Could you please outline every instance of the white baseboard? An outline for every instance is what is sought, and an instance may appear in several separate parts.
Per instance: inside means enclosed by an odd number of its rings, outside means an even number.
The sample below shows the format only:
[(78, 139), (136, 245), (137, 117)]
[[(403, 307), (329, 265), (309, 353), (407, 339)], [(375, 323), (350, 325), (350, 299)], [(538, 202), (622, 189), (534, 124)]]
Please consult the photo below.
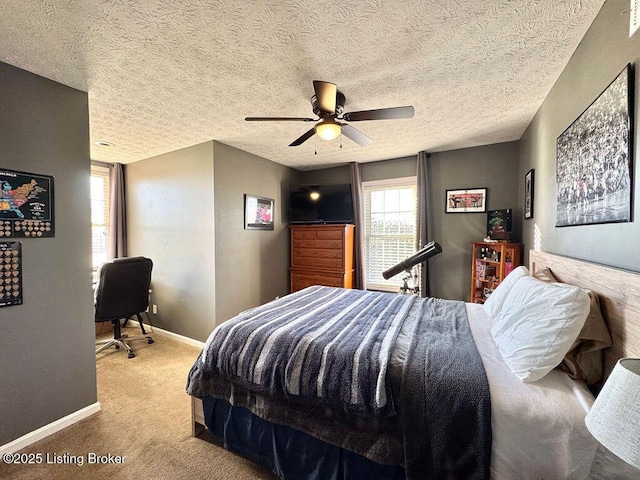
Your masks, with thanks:
[(202, 349), (204, 346), (204, 342), (198, 341), (194, 339), (166, 330), (153, 326), (153, 333), (158, 333), (183, 343)]
[(0, 447), (0, 457), (6, 453), (14, 453), (67, 427), (100, 411), (100, 402), (95, 403), (83, 408), (51, 423), (42, 427)]

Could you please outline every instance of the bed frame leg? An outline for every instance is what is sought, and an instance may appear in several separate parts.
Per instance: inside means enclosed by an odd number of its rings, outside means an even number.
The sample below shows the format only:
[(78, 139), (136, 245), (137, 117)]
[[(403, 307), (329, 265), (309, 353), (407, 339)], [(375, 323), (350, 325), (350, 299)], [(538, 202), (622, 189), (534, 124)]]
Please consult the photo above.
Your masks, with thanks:
[(192, 430), (192, 437), (200, 437), (207, 429), (205, 425), (204, 418), (203, 408), (201, 399), (195, 397), (191, 397), (191, 408)]

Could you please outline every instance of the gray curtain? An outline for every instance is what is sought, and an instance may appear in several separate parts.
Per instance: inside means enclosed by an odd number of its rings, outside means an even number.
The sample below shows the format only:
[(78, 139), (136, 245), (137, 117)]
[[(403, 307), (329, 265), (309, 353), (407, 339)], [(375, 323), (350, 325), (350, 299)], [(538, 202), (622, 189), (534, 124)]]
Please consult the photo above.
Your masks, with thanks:
[(361, 172), (360, 165), (355, 162), (351, 162), (350, 167), (352, 190), (352, 196), (354, 211), (355, 230), (354, 237), (354, 287), (358, 289), (365, 289), (366, 285), (366, 280), (364, 268), (364, 253), (363, 249), (364, 241), (363, 233), (364, 225), (363, 202)]
[[(427, 244), (433, 234), (433, 230), (432, 209), (430, 204), (429, 171), (429, 164), (428, 159), (432, 156), (428, 153), (421, 151), (417, 157), (417, 179), (418, 201), (418, 219), (417, 223), (418, 235), (418, 250)], [(436, 292), (435, 277), (434, 270), (433, 259), (430, 259), (421, 265), (420, 284), (421, 297), (435, 296)]]
[(110, 189), (109, 196), (109, 224), (108, 247), (109, 259), (127, 257), (126, 207), (125, 186), (125, 166), (119, 163), (115, 163), (109, 166), (109, 185)]

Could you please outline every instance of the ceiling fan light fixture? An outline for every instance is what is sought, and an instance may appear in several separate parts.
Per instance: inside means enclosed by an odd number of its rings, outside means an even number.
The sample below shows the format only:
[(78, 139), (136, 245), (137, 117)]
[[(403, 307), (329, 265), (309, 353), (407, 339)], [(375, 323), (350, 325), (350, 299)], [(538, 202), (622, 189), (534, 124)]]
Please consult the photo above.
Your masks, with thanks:
[(371, 110), (365, 110), (343, 113), (345, 102), (345, 96), (337, 88), (336, 84), (329, 82), (313, 80), (315, 94), (311, 98), (312, 109), (317, 118), (285, 117), (245, 117), (245, 121), (293, 121), (318, 122), (289, 145), (291, 147), (299, 146), (317, 134), (323, 140), (331, 141), (342, 135), (359, 145), (363, 147), (373, 143), (372, 139), (352, 126), (350, 122), (393, 119), (405, 119), (412, 118), (415, 112), (413, 106), (390, 107)]
[(321, 138), (325, 140), (332, 140), (338, 137), (341, 133), (341, 125), (338, 123), (331, 120), (329, 121), (324, 121), (317, 125), (316, 124), (315, 130), (316, 134)]

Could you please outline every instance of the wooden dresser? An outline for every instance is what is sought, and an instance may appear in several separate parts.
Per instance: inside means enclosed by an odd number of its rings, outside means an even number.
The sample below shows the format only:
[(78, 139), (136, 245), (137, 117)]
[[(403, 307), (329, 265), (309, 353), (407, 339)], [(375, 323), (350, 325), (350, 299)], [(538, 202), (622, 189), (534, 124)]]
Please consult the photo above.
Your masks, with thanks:
[(296, 225), (290, 226), (291, 234), (291, 252), (290, 283), (291, 293), (313, 285), (321, 285), (348, 288), (352, 288), (354, 267), (353, 266), (354, 225), (348, 224), (330, 225)]

